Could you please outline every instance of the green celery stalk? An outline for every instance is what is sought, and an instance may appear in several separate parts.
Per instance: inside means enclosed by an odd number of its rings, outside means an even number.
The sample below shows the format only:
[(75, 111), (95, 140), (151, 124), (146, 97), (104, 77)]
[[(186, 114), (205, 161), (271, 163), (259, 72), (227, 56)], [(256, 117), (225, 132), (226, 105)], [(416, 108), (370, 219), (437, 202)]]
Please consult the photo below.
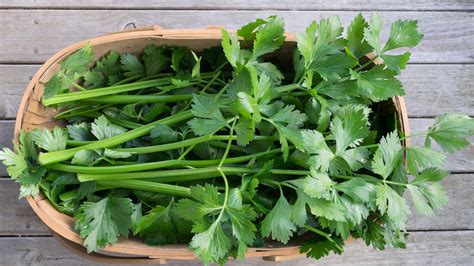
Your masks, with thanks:
[(106, 103), (123, 104), (138, 103), (136, 102), (147, 103), (167, 103), (185, 101), (192, 99), (192, 94), (184, 94), (182, 95), (114, 95), (103, 97), (97, 97), (89, 99), (83, 100), (83, 102), (92, 103)]
[[(180, 148), (206, 142), (212, 140), (229, 140), (230, 137), (227, 135), (207, 135), (204, 136), (188, 139), (182, 141), (170, 143), (151, 146), (143, 147), (125, 148), (113, 149), (114, 151), (135, 153), (136, 154), (142, 154), (158, 152)], [(278, 140), (278, 137), (274, 136), (255, 136), (254, 140), (268, 140), (273, 141)], [(236, 140), (238, 138), (235, 136), (231, 136), (232, 140)]]
[[(90, 174), (78, 173), (78, 179), (80, 182), (110, 180), (121, 180), (138, 179), (153, 178), (159, 182), (175, 182), (193, 180), (206, 179), (205, 174), (216, 173), (220, 173), (220, 171), (229, 174), (257, 173), (260, 169), (251, 169), (243, 167), (205, 167), (207, 168), (185, 169), (180, 169), (156, 171), (124, 173), (104, 174)], [(270, 173), (288, 175), (308, 175), (310, 171), (304, 170), (296, 170), (274, 169)], [(185, 177), (191, 178), (193, 179), (185, 179)]]
[(148, 181), (136, 180), (122, 180), (118, 181), (101, 181), (97, 182), (97, 185), (102, 186), (112, 186), (116, 188), (123, 188), (139, 190), (154, 192), (166, 194), (186, 197), (190, 195), (190, 189), (186, 187), (179, 186), (166, 184), (157, 183)]
[[(65, 172), (91, 174), (108, 174), (113, 173), (134, 172), (151, 170), (156, 169), (169, 167), (186, 166), (199, 167), (216, 165), (220, 162), (219, 158), (214, 160), (171, 160), (155, 162), (113, 166), (81, 166), (57, 163), (49, 165), (48, 168), (51, 169)], [(239, 163), (248, 161), (252, 159), (268, 155), (279, 153), (280, 149), (271, 150), (249, 155), (228, 158), (223, 162), (226, 164)]]
[(60, 151), (51, 152), (45, 153), (39, 153), (38, 160), (42, 165), (46, 165), (63, 161), (67, 160), (73, 157), (76, 152), (83, 150), (90, 150), (102, 148), (107, 148), (115, 146), (121, 144), (125, 142), (142, 136), (147, 134), (158, 124), (170, 125), (184, 121), (192, 117), (191, 111), (185, 111), (148, 124), (113, 137), (88, 144), (81, 146)]
[(56, 104), (69, 102), (108, 95), (122, 93), (141, 89), (145, 88), (152, 87), (169, 84), (169, 79), (165, 78), (158, 79), (145, 81), (126, 84), (107, 87), (90, 90), (68, 93), (56, 95), (50, 98), (44, 99), (43, 97), (42, 101), (43, 105), (48, 106)]

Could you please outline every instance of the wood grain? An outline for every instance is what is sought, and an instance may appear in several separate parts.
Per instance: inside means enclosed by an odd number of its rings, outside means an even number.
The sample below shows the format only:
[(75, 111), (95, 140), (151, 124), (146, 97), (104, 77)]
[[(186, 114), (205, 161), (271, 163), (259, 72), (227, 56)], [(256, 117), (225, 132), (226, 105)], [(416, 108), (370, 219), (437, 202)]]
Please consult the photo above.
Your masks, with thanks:
[[(332, 254), (318, 261), (305, 258), (277, 263), (281, 266), (292, 265), (300, 266), (307, 265), (421, 265), (444, 265), (448, 264), (455, 265), (472, 265), (474, 245), (474, 231), (456, 231), (454, 232), (414, 232), (410, 234), (409, 241), (406, 249), (397, 249), (389, 248), (384, 251), (376, 251), (359, 241), (354, 241), (345, 247), (345, 253), (341, 256)], [(0, 250), (9, 256), (0, 256), (0, 265), (66, 265), (70, 266), (81, 265), (104, 265), (85, 260), (67, 250), (53, 238), (49, 237), (35, 238), (29, 237), (21, 238), (5, 237), (0, 239)], [(274, 262), (268, 262), (257, 259), (249, 259), (244, 262), (232, 261), (226, 265), (275, 265)], [(202, 265), (197, 262), (167, 261), (167, 265)]]
[(32, 77), (40, 66), (41, 65), (0, 65), (0, 118), (12, 118), (16, 117), (18, 109), (23, 93)]
[[(348, 25), (349, 21), (358, 13), (353, 11), (211, 11), (152, 10), (148, 11), (136, 10), (7, 10), (0, 10), (0, 23), (2, 27), (2, 42), (0, 42), (0, 62), (18, 62), (36, 63), (44, 61), (57, 51), (69, 44), (102, 34), (122, 30), (130, 25), (138, 27), (151, 24), (157, 24), (165, 28), (201, 28), (210, 25), (222, 25), (229, 28), (236, 28), (256, 18), (277, 15), (285, 19), (288, 32), (301, 31), (314, 19), (318, 19), (332, 15), (339, 15), (344, 25)], [(420, 46), (413, 50), (412, 62), (421, 63), (474, 63), (474, 44), (472, 40), (474, 33), (473, 21), (474, 13), (470, 12), (405, 12), (383, 11), (380, 14), (384, 23), (384, 29), (383, 36), (387, 36), (390, 23), (398, 19), (418, 19), (420, 28), (425, 37)]]
[[(400, 78), (406, 91), (405, 99), (410, 117), (431, 117), (446, 112), (458, 112), (474, 116), (474, 79), (470, 78), (474, 75), (474, 65), (445, 65), (417, 64), (415, 65), (409, 65), (402, 73)], [(15, 118), (20, 100), (27, 85), (31, 77), (39, 67), (39, 65), (0, 65), (0, 119), (5, 118)]]
[(335, 1), (311, 0), (283, 0), (279, 1), (263, 0), (258, 1), (242, 0), (231, 0), (223, 1), (213, 0), (191, 1), (153, 0), (148, 1), (146, 0), (131, 1), (121, 0), (112, 1), (108, 0), (95, 1), (91, 0), (80, 1), (68, 0), (63, 1), (45, 0), (38, 0), (34, 1), (22, 0), (11, 1), (7, 0), (0, 0), (0, 7), (13, 8), (56, 8), (73, 9), (77, 8), (81, 9), (85, 8), (90, 9), (190, 9), (198, 10), (203, 9), (213, 9), (226, 10), (230, 9), (245, 10), (474, 10), (473, 2), (460, 0), (437, 1), (427, 0), (416, 1), (396, 0), (386, 0), (378, 1), (374, 0), (362, 1), (355, 0)]
[(0, 236), (5, 235), (51, 235), (47, 229), (47, 228), (31, 209), (31, 208), (24, 199), (19, 200), (18, 197), (19, 189), (19, 185), (10, 180), (5, 178), (0, 178), (0, 204), (1, 208), (0, 217)]
[(405, 98), (409, 117), (432, 117), (447, 112), (458, 112), (473, 116), (474, 114), (474, 78), (474, 65), (409, 65), (402, 72), (400, 77), (406, 92)]
[[(472, 208), (472, 196), (474, 193), (474, 174), (453, 174), (445, 179), (443, 182), (447, 192), (449, 200), (446, 206), (440, 210), (432, 217), (427, 217), (417, 214), (414, 210), (408, 226), (408, 230), (448, 230), (452, 229), (461, 230), (465, 229), (470, 230), (474, 230), (474, 222), (472, 218), (474, 215), (474, 208)], [(0, 213), (0, 236), (5, 235), (47, 235), (51, 234), (38, 218), (24, 199), (18, 201), (18, 192), (19, 186), (12, 181), (5, 178), (0, 178), (0, 204), (4, 207)], [(404, 197), (410, 198), (407, 192)]]

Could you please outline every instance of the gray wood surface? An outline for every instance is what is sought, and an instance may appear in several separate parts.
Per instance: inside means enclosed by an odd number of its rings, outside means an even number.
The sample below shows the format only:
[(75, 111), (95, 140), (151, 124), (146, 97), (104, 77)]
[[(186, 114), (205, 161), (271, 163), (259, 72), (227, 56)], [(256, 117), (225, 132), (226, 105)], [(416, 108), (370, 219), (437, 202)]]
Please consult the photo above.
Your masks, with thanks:
[[(474, 75), (474, 65), (466, 64), (457, 65), (457, 64), (440, 65), (426, 64), (410, 64), (402, 73), (400, 78), (406, 90), (406, 102), (410, 117), (430, 117), (447, 112), (459, 112), (471, 115), (474, 115), (474, 81), (471, 77)], [(0, 118), (14, 118), (22, 96), (25, 89), (30, 79), (39, 67), (39, 65), (4, 65), (0, 64)]]
[[(23, 63), (42, 62), (60, 49), (69, 44), (95, 36), (121, 30), (130, 25), (141, 26), (156, 24), (166, 28), (201, 28), (210, 25), (220, 25), (230, 28), (236, 28), (257, 18), (272, 15), (277, 15), (285, 19), (287, 30), (291, 32), (303, 30), (313, 20), (332, 15), (340, 15), (343, 25), (348, 25), (350, 21), (358, 12), (352, 11), (243, 11), (211, 10), (112, 10), (7, 10), (0, 10), (0, 25), (2, 25), (2, 42), (0, 42), (0, 62), (19, 62)], [(380, 11), (384, 27), (383, 36), (388, 36), (390, 23), (398, 19), (417, 19), (421, 30), (426, 36), (418, 48), (413, 50), (411, 63), (474, 63), (474, 42), (471, 41), (474, 34), (474, 12), (414, 12)], [(368, 11), (363, 14), (368, 15)]]
[(229, 0), (225, 1), (213, 0), (192, 1), (154, 0), (146, 0), (128, 1), (124, 0), (106, 1), (83, 0), (79, 1), (73, 0), (58, 1), (52, 0), (37, 0), (33, 1), (23, 0), (0, 0), (0, 6), (11, 8), (50, 8), (73, 9), (77, 8), (96, 9), (199, 9), (205, 9), (224, 10), (228, 9), (245, 10), (342, 10), (470, 10), (474, 9), (474, 4), (468, 0), (447, 0), (441, 1), (419, 0), (370, 0), (366, 1), (348, 0), (342, 2), (336, 1), (312, 0), (281, 0), (277, 1), (267, 0), (254, 1), (248, 0)]
[[(449, 265), (472, 265), (474, 244), (472, 240), (474, 236), (474, 231), (456, 231), (454, 232), (411, 232), (406, 249), (395, 249), (389, 248), (384, 251), (376, 251), (357, 240), (347, 244), (344, 254), (340, 256), (332, 254), (318, 261), (306, 258), (276, 263), (263, 261), (259, 259), (247, 260), (243, 263), (236, 261), (228, 263), (228, 265), (250, 265), (269, 266), (273, 265), (286, 266), (325, 265)], [(70, 266), (83, 265), (100, 265), (93, 262), (87, 261), (65, 249), (57, 241), (50, 237), (35, 238), (31, 237), (19, 238), (5, 237), (0, 239), (0, 250), (9, 256), (0, 256), (0, 265), (66, 265)], [(168, 265), (199, 265), (194, 262), (168, 261)]]
[[(45, 0), (0, 0), (0, 91), (0, 147), (11, 145), (15, 117), (20, 99), (31, 77), (43, 62), (60, 49), (72, 43), (106, 33), (153, 24), (168, 28), (201, 28), (210, 25), (220, 25), (234, 29), (256, 18), (275, 14), (285, 19), (288, 31), (301, 31), (311, 20), (338, 14), (345, 26), (360, 10), (367, 17), (371, 10), (378, 10), (384, 22), (383, 36), (388, 36), (389, 24), (397, 19), (417, 19), (421, 30), (425, 36), (422, 42), (413, 52), (410, 63), (402, 74), (401, 79), (406, 89), (406, 99), (412, 132), (427, 130), (436, 115), (446, 112), (460, 112), (474, 116), (474, 8), (474, 0), (344, 0), (340, 1), (306, 0), (257, 1), (243, 0), (203, 0), (199, 1), (145, 0), (128, 1), (122, 0), (65, 0), (61, 1)], [(432, 218), (413, 214), (408, 227), (411, 232), (410, 240), (406, 250), (389, 249), (383, 252), (375, 251), (358, 241), (348, 244), (343, 256), (332, 255), (320, 261), (304, 259), (280, 263), (282, 265), (474, 265), (474, 195), (474, 146), (450, 157), (446, 163), (446, 168), (453, 172), (444, 182), (449, 198), (449, 203)], [(18, 200), (18, 185), (5, 177), (5, 169), (0, 165), (0, 265), (100, 265), (81, 258), (62, 247), (49, 233), (24, 200)], [(250, 260), (245, 265), (274, 265), (274, 263)], [(170, 261), (169, 265), (198, 265), (194, 263)], [(423, 138), (412, 139), (413, 144), (422, 145)], [(232, 261), (231, 265), (242, 263)]]

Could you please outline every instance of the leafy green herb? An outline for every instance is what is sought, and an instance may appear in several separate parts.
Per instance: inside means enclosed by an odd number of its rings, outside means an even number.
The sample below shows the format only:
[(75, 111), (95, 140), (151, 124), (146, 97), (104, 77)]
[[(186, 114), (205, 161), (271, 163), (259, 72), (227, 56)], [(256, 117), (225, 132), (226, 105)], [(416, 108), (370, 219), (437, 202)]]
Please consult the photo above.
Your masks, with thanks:
[[(360, 14), (353, 19), (345, 33), (339, 18), (334, 16), (311, 22), (305, 31), (296, 35), (296, 47), (283, 46), (286, 38), (283, 20), (275, 16), (251, 22), (233, 33), (223, 29), (221, 46), (198, 51), (189, 48), (149, 45), (140, 53), (134, 54), (111, 51), (97, 60), (90, 43), (61, 61), (61, 67), (46, 84), (42, 104), (62, 108), (56, 116), (65, 127), (43, 128), (21, 133), (13, 149), (3, 147), (0, 158), (12, 179), (20, 185), (20, 198), (41, 193), (60, 211), (75, 217), (77, 230), (89, 252), (97, 251), (132, 234), (151, 246), (184, 243), (205, 263), (224, 263), (231, 257), (244, 259), (248, 247), (267, 247), (271, 240), (287, 244), (301, 234), (310, 241), (302, 243), (299, 251), (316, 260), (331, 253), (342, 254), (344, 241), (351, 237), (362, 238), (366, 244), (382, 251), (386, 246), (405, 247), (407, 222), (411, 209), (404, 196), (407, 190), (418, 213), (430, 216), (445, 205), (447, 197), (441, 182), (449, 174), (442, 169), (447, 155), (468, 146), (474, 133), (474, 120), (468, 116), (451, 113), (440, 115), (426, 133), (406, 135), (398, 130), (397, 123), (384, 121), (393, 115), (386, 107), (392, 98), (405, 94), (398, 76), (410, 58), (406, 49), (416, 46), (422, 39), (415, 20), (399, 20), (393, 23), (388, 40), (382, 40), (382, 19), (375, 12), (368, 21)], [(424, 147), (403, 147), (403, 139), (426, 136)]]

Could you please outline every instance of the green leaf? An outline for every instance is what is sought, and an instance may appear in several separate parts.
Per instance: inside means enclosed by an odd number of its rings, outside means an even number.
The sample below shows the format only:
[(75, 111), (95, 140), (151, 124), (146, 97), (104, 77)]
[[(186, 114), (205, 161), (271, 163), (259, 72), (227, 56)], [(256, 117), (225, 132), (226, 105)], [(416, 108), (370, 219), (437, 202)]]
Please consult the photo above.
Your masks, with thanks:
[(283, 43), (285, 39), (284, 21), (282, 19), (274, 17), (269, 19), (267, 23), (260, 26), (256, 33), (254, 42), (253, 47), (253, 53), (252, 58), (255, 59), (265, 54), (270, 53), (280, 48)]
[(7, 172), (10, 177), (14, 180), (18, 178), (25, 170), (27, 170), (28, 166), (27, 162), (23, 156), (22, 152), (17, 148), (16, 147), (17, 153), (13, 152), (11, 149), (4, 147), (2, 151), (0, 151), (0, 160), (6, 167)]
[(129, 53), (125, 53), (121, 55), (121, 59), (120, 60), (122, 67), (125, 76), (128, 77), (140, 76), (145, 74), (145, 68), (144, 66), (135, 55)]
[(130, 199), (111, 196), (109, 196), (97, 202), (85, 202), (80, 206), (79, 211), (76, 215), (76, 220), (75, 229), (80, 231), (80, 236), (85, 239), (83, 244), (87, 249), (88, 252), (98, 251), (99, 248), (104, 248), (108, 244), (115, 244), (118, 240), (118, 236), (128, 237), (129, 228), (131, 228), (131, 217), (133, 205)]
[(361, 178), (353, 178), (349, 180), (338, 184), (335, 187), (337, 190), (343, 192), (355, 202), (362, 203), (368, 203), (373, 197), (376, 191), (375, 185), (366, 181)]
[(299, 252), (301, 253), (305, 253), (307, 257), (315, 259), (319, 259), (328, 255), (331, 251), (335, 253), (336, 254), (342, 254), (342, 252), (338, 247), (343, 245), (343, 243), (342, 239), (338, 238), (334, 238), (333, 237), (333, 241), (325, 240), (313, 240), (310, 242), (305, 242), (300, 248)]
[(220, 223), (217, 221), (210, 225), (207, 229), (195, 235), (194, 236), (189, 244), (190, 249), (194, 250), (196, 256), (200, 258), (203, 262), (207, 263), (212, 262), (216, 262), (224, 258), (230, 249), (232, 244), (230, 239), (224, 232)]
[(68, 56), (61, 64), (61, 69), (65, 71), (65, 73), (70, 74), (69, 76), (74, 76), (75, 73), (82, 75), (83, 73), (87, 71), (94, 58), (94, 52), (92, 51), (92, 47), (90, 43), (88, 43), (79, 50)]
[(449, 175), (449, 173), (441, 169), (430, 167), (432, 168), (427, 168), (422, 171), (421, 173), (417, 174), (415, 178), (412, 183), (422, 182), (427, 181), (435, 182), (440, 181)]
[(312, 214), (318, 217), (323, 217), (329, 220), (338, 221), (345, 221), (345, 215), (344, 211), (345, 209), (343, 205), (334, 202), (329, 200), (314, 198), (308, 198), (307, 202)]
[(254, 137), (255, 129), (254, 123), (253, 120), (244, 118), (240, 118), (235, 127), (235, 131), (237, 136), (237, 144), (241, 146), (247, 146)]
[(160, 144), (173, 142), (177, 141), (179, 133), (168, 126), (163, 124), (157, 124), (150, 132), (150, 137), (153, 138), (154, 143)]
[(137, 228), (138, 224), (142, 217), (142, 204), (141, 202), (139, 203), (133, 204), (131, 218), (131, 226), (132, 230), (135, 230)]
[(237, 63), (239, 62), (240, 54), (240, 43), (239, 43), (237, 35), (233, 33), (229, 34), (226, 29), (222, 29), (222, 42), (221, 42), (223, 49), (225, 55), (229, 63), (235, 68), (237, 67)]
[(211, 214), (215, 214), (222, 209), (222, 205), (219, 198), (219, 193), (216, 187), (209, 184), (205, 184), (205, 186), (198, 185), (196, 186), (191, 186), (190, 189), (191, 195), (194, 200), (188, 199), (181, 199), (176, 205), (174, 210), (178, 216), (186, 220), (194, 222), (200, 219), (207, 215)]
[(195, 78), (195, 77), (199, 78), (201, 77), (200, 73), (201, 73), (200, 69), (200, 65), (202, 57), (197, 57), (197, 56), (192, 50), (191, 52), (196, 62), (195, 63), (192, 69), (191, 77)]
[(314, 60), (316, 56), (316, 51), (314, 45), (315, 45), (317, 28), (318, 26), (315, 21), (311, 21), (313, 22), (306, 28), (305, 33), (298, 33), (296, 34), (297, 42), (297, 47), (304, 59), (304, 63), (306, 69), (307, 68), (311, 65)]
[(81, 182), (78, 189), (77, 194), (77, 199), (80, 200), (84, 198), (87, 198), (95, 192), (96, 186), (96, 182), (94, 181), (89, 181), (85, 182)]
[(184, 47), (174, 47), (172, 51), (171, 64), (171, 68), (177, 73), (182, 71), (182, 66), (186, 61), (191, 54), (189, 49)]
[[(116, 75), (122, 72), (122, 69), (120, 63), (120, 55), (119, 53), (114, 51), (110, 51), (107, 55), (102, 57), (101, 59), (97, 61), (94, 71), (98, 71), (103, 73), (104, 76)], [(111, 86), (110, 81), (109, 79), (109, 83)]]
[(340, 20), (338, 16), (329, 16), (331, 17), (321, 19), (319, 25), (317, 29), (318, 33), (318, 37), (316, 41), (316, 45), (317, 49), (328, 49), (324, 46), (327, 46), (332, 43), (336, 41), (341, 35), (343, 31), (343, 28), (341, 24)]
[(434, 214), (434, 210), (439, 209), (447, 202), (447, 196), (441, 184), (432, 182), (425, 182), (412, 185), (407, 185), (407, 187), (410, 192), (416, 209), (419, 213), (427, 216), (431, 216)]
[(357, 60), (343, 53), (339, 53), (325, 57), (320, 60), (318, 60), (311, 64), (310, 69), (320, 74), (323, 80), (335, 81), (341, 79), (341, 76), (345, 75), (349, 73), (349, 69), (353, 68), (357, 64)]
[(304, 149), (306, 152), (313, 155), (310, 159), (311, 163), (310, 164), (317, 169), (323, 172), (328, 172), (331, 161), (335, 158), (335, 156), (332, 151), (328, 146), (325, 140), (323, 135), (319, 132), (314, 130), (303, 130), (302, 134)]
[(239, 99), (239, 103), (242, 108), (241, 114), (245, 117), (254, 120), (258, 124), (261, 120), (261, 115), (258, 106), (257, 100), (251, 96), (244, 92), (239, 92), (237, 95)]
[(119, 135), (127, 131), (126, 129), (120, 126), (110, 123), (107, 118), (103, 115), (94, 120), (94, 123), (91, 124), (91, 132), (98, 140), (102, 140), (113, 137), (117, 135)]
[(292, 235), (296, 228), (294, 224), (291, 220), (287, 212), (291, 210), (291, 206), (283, 195), (281, 194), (278, 200), (272, 210), (266, 215), (261, 224), (261, 233), (263, 237), (267, 237), (271, 235), (272, 239), (277, 240), (285, 244), (286, 244)]
[(276, 96), (276, 92), (272, 90), (272, 84), (269, 77), (268, 77), (266, 73), (263, 73), (259, 76), (259, 80), (257, 86), (255, 90), (254, 95), (258, 102), (262, 104), (266, 104), (271, 101), (270, 100)]
[(381, 42), (380, 38), (382, 26), (381, 18), (380, 17), (377, 13), (373, 12), (369, 23), (369, 28), (364, 29), (364, 37), (368, 44), (373, 48), (380, 54), (381, 50)]
[(106, 150), (105, 148), (103, 156), (114, 159), (120, 159), (127, 158), (133, 155), (132, 153), (128, 152), (118, 151), (107, 149)]
[(405, 93), (402, 87), (401, 82), (394, 77), (394, 73), (390, 69), (385, 69), (383, 65), (377, 65), (367, 71), (359, 73), (351, 70), (351, 78), (357, 81), (357, 85), (361, 90), (365, 91), (366, 96), (370, 99), (375, 102), (386, 100), (395, 96), (403, 96)]
[(417, 20), (397, 20), (396, 22), (392, 23), (391, 28), (390, 36), (383, 49), (383, 52), (392, 50), (397, 48), (408, 47), (413, 47), (417, 45), (421, 40), (424, 36), (418, 31)]
[(408, 215), (410, 214), (410, 210), (407, 203), (405, 199), (401, 196), (394, 190), (386, 184), (379, 184), (376, 188), (376, 203), (381, 214), (387, 213), (388, 216), (393, 222), (397, 227), (403, 230), (406, 228), (406, 224), (408, 220)]
[(390, 133), (386, 136), (381, 139), (377, 149), (374, 156), (372, 163), (372, 171), (380, 175), (385, 179), (391, 174), (398, 165), (402, 157), (402, 146), (400, 145), (400, 141), (396, 132), (395, 131)]
[(144, 50), (143, 60), (146, 74), (146, 76), (151, 76), (160, 73), (168, 67), (170, 61), (169, 57), (165, 53), (165, 49), (157, 46), (153, 44), (149, 44)]
[(367, 246), (371, 245), (376, 249), (380, 250), (384, 250), (385, 248), (386, 243), (384, 237), (384, 229), (381, 225), (370, 220), (368, 220), (364, 229), (362, 236)]
[(100, 87), (105, 85), (105, 78), (102, 73), (95, 71), (87, 71), (84, 75), (84, 85), (89, 88), (95, 88)]
[(305, 114), (300, 112), (299, 110), (295, 110), (295, 106), (293, 105), (286, 105), (276, 113), (270, 116), (269, 119), (275, 123), (282, 123), (288, 125), (288, 126), (299, 127), (307, 120), (307, 118)]
[(213, 134), (228, 124), (219, 109), (218, 102), (215, 97), (204, 95), (199, 95), (193, 94), (193, 101), (192, 110), (193, 115), (197, 117), (188, 122), (188, 124), (196, 135), (204, 135)]
[[(239, 36), (243, 37), (245, 41), (252, 41), (256, 38), (256, 33), (259, 27), (267, 23), (267, 20), (261, 19), (262, 18), (258, 18), (253, 22), (251, 22), (243, 26), (239, 29), (237, 31), (238, 36)], [(274, 17), (274, 16), (269, 17), (269, 19), (275, 18)]]
[(388, 69), (395, 72), (395, 73), (399, 73), (401, 69), (405, 69), (405, 67), (410, 58), (410, 52), (406, 52), (400, 55), (388, 55), (384, 54), (380, 55)]
[[(348, 225), (346, 226), (350, 228), (350, 225), (359, 225), (366, 220), (369, 215), (369, 208), (363, 203), (359, 203), (350, 199), (347, 195), (350, 195), (346, 193), (347, 194), (340, 197), (340, 198), (345, 208), (346, 218), (349, 221), (343, 223)], [(345, 234), (347, 233), (344, 232), (344, 239), (347, 239), (349, 237), (350, 233)], [(341, 231), (341, 237), (342, 235), (342, 230), (337, 230), (337, 228), (336, 227), (336, 231)], [(375, 185), (374, 187), (374, 193), (375, 191)], [(365, 191), (361, 193), (366, 193)], [(338, 224), (340, 223), (342, 222), (338, 222)], [(347, 231), (351, 229), (349, 228)]]
[(307, 199), (306, 201), (307, 196), (305, 194), (301, 189), (297, 189), (296, 191), (297, 195), (297, 198), (294, 204), (291, 209), (291, 219), (295, 225), (301, 227), (306, 224), (307, 219), (307, 209), (306, 211)]
[(52, 132), (46, 128), (41, 129), (37, 129), (31, 132), (33, 139), (37, 146), (45, 150), (50, 152), (55, 151), (65, 150), (67, 143), (67, 135), (65, 131), (61, 128), (56, 126)]
[(46, 172), (46, 167), (43, 166), (38, 169), (29, 169), (25, 171), (22, 172), (15, 181), (21, 185), (20, 190), (19, 198), (22, 198), (30, 195), (34, 195), (38, 194), (40, 190), (39, 191), (40, 184)]
[[(269, 79), (271, 83), (277, 85), (281, 84), (281, 82), (285, 77), (275, 65), (269, 62), (262, 62), (255, 65), (254, 66), (258, 73), (261, 79), (262, 75), (266, 75)], [(264, 83), (261, 81), (259, 81), (263, 84), (258, 86), (263, 86)]]
[(139, 234), (140, 236), (144, 238), (147, 244), (158, 245), (173, 244), (177, 243), (183, 233), (186, 233), (187, 230), (191, 230), (190, 224), (182, 219), (176, 216), (173, 211), (174, 203), (172, 199), (166, 207), (160, 206), (159, 205), (152, 209), (140, 219), (134, 230), (135, 235)]
[(304, 179), (303, 188), (305, 193), (311, 197), (318, 198), (331, 199), (334, 192), (334, 187), (336, 184), (336, 182), (332, 181), (326, 173), (322, 172), (318, 172), (316, 169), (312, 168), (311, 170), (311, 174)]
[(38, 154), (38, 150), (35, 144), (32, 136), (31, 131), (27, 131), (21, 130), (20, 129), (19, 138), (20, 145), (19, 145), (21, 152), (26, 160), (31, 163), (33, 163), (37, 161)]
[(71, 139), (78, 141), (86, 141), (93, 140), (94, 138), (90, 131), (90, 126), (88, 123), (82, 122), (84, 123), (67, 125), (67, 131)]
[(446, 157), (444, 154), (435, 151), (429, 148), (421, 147), (413, 147), (415, 146), (406, 148), (406, 157), (407, 167), (410, 172), (414, 175), (426, 168), (431, 167), (443, 167)]
[(46, 82), (44, 90), (43, 97), (45, 99), (50, 98), (56, 95), (57, 94), (62, 93), (68, 91), (69, 82), (63, 78), (62, 74), (63, 73), (59, 72), (55, 74)]
[(428, 129), (427, 136), (425, 142), (425, 146), (430, 148), (430, 139), (432, 139), (446, 152), (452, 153), (466, 147), (470, 144), (469, 137), (474, 135), (474, 119), (462, 114), (452, 113), (447, 113), (437, 117), (433, 125)]
[(352, 21), (347, 29), (347, 46), (350, 50), (353, 55), (358, 59), (364, 56), (369, 53), (372, 49), (364, 38), (364, 32), (368, 25), (363, 16), (359, 13)]
[(232, 225), (232, 233), (235, 238), (240, 241), (248, 245), (252, 245), (254, 241), (255, 237), (256, 228), (252, 221), (256, 220), (256, 214), (254, 210), (248, 205), (243, 205), (238, 208), (230, 207), (225, 208), (228, 215)]
[(337, 116), (331, 121), (330, 128), (331, 132), (335, 138), (336, 142), (336, 154), (340, 155), (350, 146), (354, 146), (360, 144), (364, 138), (368, 136), (369, 132), (368, 124), (368, 118), (369, 108), (359, 108), (356, 106), (352, 106), (350, 107), (346, 107), (344, 112), (342, 116)]
[(75, 153), (71, 161), (72, 164), (85, 165), (93, 165), (101, 156), (101, 155), (98, 151), (94, 150), (82, 150)]

